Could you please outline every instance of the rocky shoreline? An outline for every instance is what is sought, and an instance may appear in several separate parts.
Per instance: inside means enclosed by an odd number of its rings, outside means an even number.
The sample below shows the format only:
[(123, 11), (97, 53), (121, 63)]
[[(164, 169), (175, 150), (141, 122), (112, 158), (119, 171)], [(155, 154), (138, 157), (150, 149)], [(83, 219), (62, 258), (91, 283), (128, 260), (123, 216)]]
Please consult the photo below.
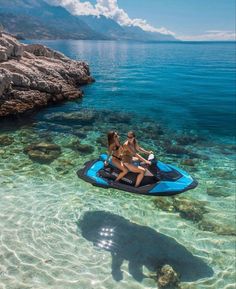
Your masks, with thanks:
[(0, 33), (0, 117), (4, 117), (21, 114), (47, 106), (51, 104), (67, 100), (71, 100), (82, 97), (82, 92), (79, 88), (79, 86), (93, 82), (94, 80), (90, 75), (89, 67), (87, 63), (80, 61), (75, 61), (70, 59), (61, 53), (50, 49), (42, 45), (36, 44), (32, 44), (28, 45), (20, 43), (15, 37), (4, 33)]

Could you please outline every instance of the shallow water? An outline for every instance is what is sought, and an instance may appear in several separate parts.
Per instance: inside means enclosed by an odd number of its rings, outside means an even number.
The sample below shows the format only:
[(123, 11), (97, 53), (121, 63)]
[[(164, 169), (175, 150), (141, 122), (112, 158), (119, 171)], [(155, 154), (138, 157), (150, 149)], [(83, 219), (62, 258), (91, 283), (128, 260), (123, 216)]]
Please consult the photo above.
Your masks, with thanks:
[[(150, 278), (141, 278), (140, 267), (147, 276), (152, 269), (145, 258), (161, 259), (160, 250), (165, 257), (166, 263), (173, 264), (179, 259), (183, 288), (200, 289), (207, 288), (230, 289), (235, 287), (235, 146), (233, 136), (234, 101), (235, 85), (232, 44), (149, 44), (78, 41), (44, 42), (74, 58), (88, 60), (97, 82), (84, 88), (85, 99), (51, 107), (22, 120), (1, 123), (0, 136), (9, 137), (8, 142), (0, 142), (0, 233), (0, 288), (80, 288), (157, 288), (155, 281)], [(162, 210), (155, 205), (156, 198), (149, 198), (110, 189), (106, 190), (94, 187), (77, 178), (76, 171), (86, 161), (96, 157), (105, 150), (98, 137), (103, 137), (110, 128), (118, 129), (123, 140), (130, 127), (137, 131), (142, 145), (155, 151), (160, 159), (185, 169), (199, 181), (199, 187), (180, 196), (204, 202), (205, 211), (201, 213), (205, 223), (184, 218), (179, 212)], [(58, 144), (61, 148), (61, 155), (51, 163), (44, 164), (33, 161), (24, 151), (25, 146), (42, 141)], [(93, 145), (93, 153), (82, 153), (74, 149), (72, 144), (79, 139), (84, 144)], [(70, 118), (82, 111), (86, 115), (91, 114), (96, 117), (84, 125)], [(166, 153), (169, 142), (185, 149), (185, 153), (180, 154)], [(114, 254), (122, 258), (122, 264), (114, 271)], [(186, 135), (194, 140), (184, 145), (180, 143)], [(194, 159), (194, 166), (183, 165), (186, 159)], [(193, 278), (197, 264), (204, 270)], [(91, 211), (92, 221), (84, 216)], [(154, 251), (149, 250), (152, 242)], [(104, 237), (103, 232), (111, 235)], [(107, 211), (113, 214), (107, 217)], [(58, 120), (58, 113), (63, 118)], [(132, 263), (141, 265), (136, 267)]]

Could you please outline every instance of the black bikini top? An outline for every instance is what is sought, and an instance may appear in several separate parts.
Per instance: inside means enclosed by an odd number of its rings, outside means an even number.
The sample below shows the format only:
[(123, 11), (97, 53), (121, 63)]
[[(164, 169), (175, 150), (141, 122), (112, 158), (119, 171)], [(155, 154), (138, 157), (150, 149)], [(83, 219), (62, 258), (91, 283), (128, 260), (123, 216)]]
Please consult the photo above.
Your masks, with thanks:
[(119, 146), (116, 145), (114, 149), (116, 151), (120, 148), (120, 144)]

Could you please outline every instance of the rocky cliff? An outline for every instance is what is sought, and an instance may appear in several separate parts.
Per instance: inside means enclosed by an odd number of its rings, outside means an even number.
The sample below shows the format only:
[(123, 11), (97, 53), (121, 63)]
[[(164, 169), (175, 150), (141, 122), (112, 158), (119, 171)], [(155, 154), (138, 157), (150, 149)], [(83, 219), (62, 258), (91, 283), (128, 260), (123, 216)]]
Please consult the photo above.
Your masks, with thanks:
[(60, 53), (38, 44), (32, 44), (28, 45), (19, 43), (13, 36), (4, 33), (0, 33), (0, 117), (19, 114), (46, 106), (50, 104), (66, 100), (76, 99), (82, 96), (82, 92), (78, 87), (83, 84), (91, 83), (93, 79), (90, 74), (88, 65), (84, 62), (80, 62), (72, 60)]

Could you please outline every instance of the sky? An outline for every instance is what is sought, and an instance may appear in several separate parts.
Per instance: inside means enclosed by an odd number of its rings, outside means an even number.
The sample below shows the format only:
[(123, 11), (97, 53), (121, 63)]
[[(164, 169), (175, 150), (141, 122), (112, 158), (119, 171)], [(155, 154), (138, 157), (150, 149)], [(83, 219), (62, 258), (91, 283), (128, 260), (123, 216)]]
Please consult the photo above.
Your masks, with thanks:
[(113, 19), (123, 26), (138, 26), (147, 31), (158, 32), (166, 34), (172, 34), (177, 38), (183, 40), (194, 40), (198, 41), (205, 40), (235, 40), (235, 22), (236, 0), (46, 0), (51, 4), (64, 6), (70, 12), (75, 15), (103, 15)]

